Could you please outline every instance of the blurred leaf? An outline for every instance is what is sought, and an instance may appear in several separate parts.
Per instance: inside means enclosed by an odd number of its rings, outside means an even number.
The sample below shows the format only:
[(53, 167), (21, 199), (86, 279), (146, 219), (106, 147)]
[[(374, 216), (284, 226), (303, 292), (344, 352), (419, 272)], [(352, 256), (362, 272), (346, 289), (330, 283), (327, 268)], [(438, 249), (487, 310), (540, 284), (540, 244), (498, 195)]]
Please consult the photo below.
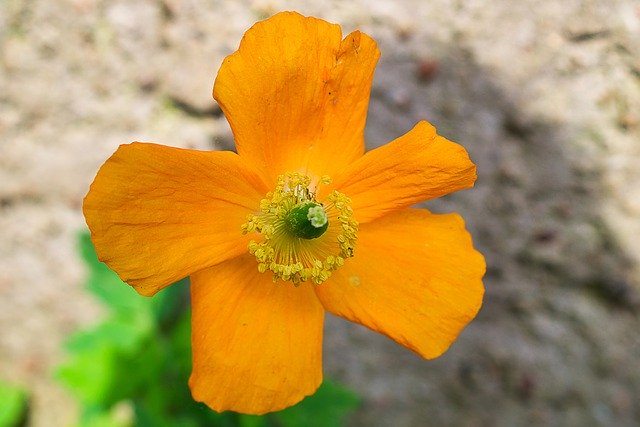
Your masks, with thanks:
[(183, 313), (188, 310), (190, 305), (189, 296), (189, 288), (190, 282), (189, 278), (185, 278), (165, 288), (149, 299), (151, 312), (159, 326), (163, 330), (171, 329)]
[(87, 351), (73, 354), (66, 363), (59, 367), (56, 373), (56, 377), (69, 387), (76, 396), (80, 398), (83, 403), (100, 405), (104, 401), (110, 390), (112, 381), (112, 373), (115, 362), (115, 350), (107, 346), (102, 346), (91, 351)]
[[(57, 370), (57, 377), (68, 386), (84, 402), (96, 405), (107, 405), (124, 398), (139, 382), (147, 379), (152, 373), (148, 372), (156, 365), (157, 356), (150, 353), (158, 347), (153, 345), (153, 336), (154, 332), (152, 320), (139, 316), (124, 316), (114, 317), (90, 329), (76, 333), (66, 344), (71, 357)], [(147, 354), (144, 358), (139, 357), (143, 348)]]
[(0, 381), (0, 427), (16, 427), (22, 425), (25, 421), (27, 415), (28, 405), (28, 399), (26, 393), (20, 388), (9, 384), (3, 381)]
[(110, 407), (109, 409), (102, 409), (94, 407), (89, 408), (85, 408), (82, 415), (80, 425), (83, 427), (133, 427), (135, 424), (135, 415), (134, 410), (130, 401), (123, 400)]
[(298, 404), (273, 415), (283, 427), (331, 427), (343, 425), (344, 418), (350, 412), (356, 409), (360, 403), (360, 398), (353, 392), (335, 383), (329, 381), (325, 381), (314, 395), (308, 397)]
[(76, 352), (90, 351), (101, 346), (112, 346), (130, 352), (136, 350), (140, 340), (149, 335), (153, 332), (153, 325), (151, 319), (146, 319), (142, 316), (118, 316), (110, 319), (89, 329), (76, 333), (67, 341), (66, 346), (69, 351)]
[(238, 427), (268, 427), (269, 425), (267, 417), (261, 416), (250, 415), (242, 414), (238, 414)]

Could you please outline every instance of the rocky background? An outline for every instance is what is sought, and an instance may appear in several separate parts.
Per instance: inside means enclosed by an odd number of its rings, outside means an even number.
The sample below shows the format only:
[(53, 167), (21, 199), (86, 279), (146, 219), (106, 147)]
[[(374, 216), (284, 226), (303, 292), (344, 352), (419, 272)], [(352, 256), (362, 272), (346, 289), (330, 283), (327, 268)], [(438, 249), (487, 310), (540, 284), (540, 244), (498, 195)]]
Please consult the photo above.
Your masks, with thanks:
[(243, 32), (255, 22), (280, 10), (296, 10), (341, 24), (345, 34), (357, 28), (375, 37), (383, 54), (375, 76), (367, 131), (368, 146), (375, 147), (403, 134), (423, 117), (436, 125), (441, 133), (465, 146), (479, 167), (477, 188), (426, 205), (436, 212), (460, 211), (488, 262), (485, 304), (479, 316), (444, 357), (428, 363), (380, 336), (332, 317), (326, 323), (325, 372), (362, 394), (365, 403), (349, 422), (355, 426), (544, 426), (631, 426), (640, 424), (640, 1), (628, 0), (507, 1), (376, 0), (298, 2), (294, 1), (98, 0), (4, 0), (0, 2), (0, 377), (28, 386), (33, 395), (32, 426), (67, 426), (77, 414), (72, 397), (52, 380), (51, 370), (63, 357), (61, 343), (69, 333), (95, 321), (101, 314), (97, 304), (81, 289), (85, 273), (76, 250), (77, 233), (85, 227), (80, 210), (82, 199), (98, 167), (120, 144), (139, 139), (198, 149), (232, 149), (231, 132), (209, 92), (222, 58), (236, 49)]

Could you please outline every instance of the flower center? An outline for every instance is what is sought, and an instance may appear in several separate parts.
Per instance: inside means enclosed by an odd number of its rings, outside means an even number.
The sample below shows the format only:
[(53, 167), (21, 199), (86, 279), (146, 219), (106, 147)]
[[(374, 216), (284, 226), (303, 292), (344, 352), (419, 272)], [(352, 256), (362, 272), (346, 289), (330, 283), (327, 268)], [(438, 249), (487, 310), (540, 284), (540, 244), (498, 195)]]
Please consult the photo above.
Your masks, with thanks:
[[(332, 272), (344, 264), (345, 258), (352, 257), (357, 236), (358, 223), (353, 219), (350, 199), (338, 191), (331, 192), (322, 203), (317, 201), (315, 191), (310, 190), (311, 180), (308, 176), (297, 173), (288, 173), (278, 177), (276, 188), (260, 202), (260, 212), (248, 216), (246, 223), (241, 226), (243, 234), (254, 232), (261, 234), (261, 240), (251, 240), (248, 246), (249, 252), (255, 256), (258, 263), (258, 269), (262, 274), (268, 270), (272, 272), (274, 282), (278, 280), (290, 281), (296, 286), (305, 281), (321, 284), (329, 278)], [(331, 178), (324, 176), (317, 185), (328, 184)]]

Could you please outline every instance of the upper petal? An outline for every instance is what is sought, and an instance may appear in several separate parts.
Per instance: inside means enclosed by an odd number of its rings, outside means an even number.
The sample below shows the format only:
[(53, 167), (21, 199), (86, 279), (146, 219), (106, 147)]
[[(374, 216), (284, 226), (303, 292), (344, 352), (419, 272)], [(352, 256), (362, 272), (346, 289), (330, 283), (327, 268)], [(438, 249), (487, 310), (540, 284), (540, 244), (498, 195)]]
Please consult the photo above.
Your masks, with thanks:
[(84, 201), (83, 210), (99, 258), (142, 295), (152, 295), (163, 287), (194, 272), (238, 255), (247, 250), (248, 237), (243, 237), (240, 228), (248, 213), (254, 211), (267, 190), (262, 182), (235, 153), (227, 152), (205, 152), (181, 149), (146, 143), (133, 143), (120, 146), (100, 169)]
[(438, 135), (435, 128), (426, 121), (421, 121), (411, 131), (391, 142), (369, 152), (344, 170), (334, 181), (333, 187), (344, 193), (351, 198), (355, 217), (361, 224), (384, 215), (389, 212), (473, 186), (476, 178), (476, 169), (463, 147)]
[(259, 414), (279, 410), (292, 405), (314, 392), (322, 381), (322, 335), (324, 311), (309, 283), (296, 287), (288, 283), (274, 283), (270, 274), (258, 273), (253, 256), (243, 256), (192, 275), (192, 325), (193, 369), (190, 385), (194, 399), (202, 401), (216, 411), (231, 410), (244, 413)]
[(473, 247), (469, 234), (465, 231), (462, 219), (457, 214), (435, 215), (423, 210), (405, 209), (362, 226), (355, 255), (325, 283), (316, 287), (316, 292), (325, 308), (333, 313), (382, 333), (426, 358), (435, 358), (447, 349), (467, 323), (471, 321), (480, 308), (484, 290), (481, 279), (485, 271), (484, 258)]
[(237, 51), (224, 60), (215, 82), (213, 94), (227, 117), (233, 131), (238, 153), (258, 166), (270, 180), (285, 172), (305, 172), (318, 176), (340, 170), (364, 153), (364, 128), (372, 79), (379, 52), (375, 42), (365, 34), (356, 31), (342, 40), (340, 27), (322, 20), (289, 12), (283, 12), (256, 24), (246, 32)]

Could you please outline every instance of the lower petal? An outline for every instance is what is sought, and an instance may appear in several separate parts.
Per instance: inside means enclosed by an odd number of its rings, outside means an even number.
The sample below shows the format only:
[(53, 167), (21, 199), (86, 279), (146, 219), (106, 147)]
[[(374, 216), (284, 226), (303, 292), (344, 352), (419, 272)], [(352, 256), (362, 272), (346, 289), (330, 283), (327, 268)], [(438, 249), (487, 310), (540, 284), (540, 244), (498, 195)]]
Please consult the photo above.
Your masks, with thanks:
[(192, 319), (193, 372), (190, 381), (193, 397), (217, 411), (231, 410), (244, 413), (257, 414), (280, 410), (296, 403), (314, 392), (322, 381), (322, 335), (324, 311), (308, 283), (295, 288), (289, 283), (272, 283), (271, 274), (258, 273), (255, 260), (252, 256), (242, 256), (191, 276), (193, 314)]
[(481, 280), (485, 270), (484, 257), (474, 249), (461, 217), (456, 214), (434, 215), (425, 210), (406, 209), (361, 226), (355, 257), (347, 260), (344, 266), (335, 272), (329, 280), (315, 289), (325, 309), (335, 314), (368, 327), (385, 335), (426, 358), (434, 358), (445, 352), (461, 331), (474, 317), (481, 306), (484, 289)]
[(246, 251), (249, 238), (241, 235), (241, 226), (246, 220), (246, 216), (257, 208), (260, 200), (267, 191), (255, 174), (236, 154), (229, 152), (212, 152), (188, 150), (147, 143), (133, 143), (119, 147), (100, 169), (84, 201), (83, 210), (99, 258), (142, 295), (152, 295), (162, 288), (194, 272), (216, 264)]

